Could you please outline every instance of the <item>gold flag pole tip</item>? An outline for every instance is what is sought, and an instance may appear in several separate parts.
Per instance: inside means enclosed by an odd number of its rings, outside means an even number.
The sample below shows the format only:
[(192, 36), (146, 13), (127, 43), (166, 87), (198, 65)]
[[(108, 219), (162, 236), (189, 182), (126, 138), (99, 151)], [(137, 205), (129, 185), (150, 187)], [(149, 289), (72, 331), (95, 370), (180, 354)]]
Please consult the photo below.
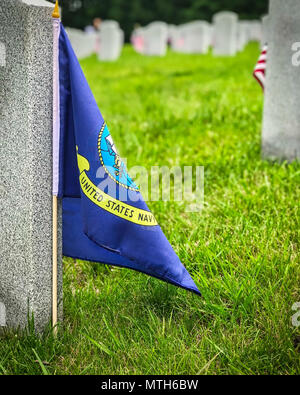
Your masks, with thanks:
[(55, 18), (60, 18), (59, 10), (58, 1), (59, 0), (56, 0), (56, 1), (53, 13), (52, 12), (52, 17)]

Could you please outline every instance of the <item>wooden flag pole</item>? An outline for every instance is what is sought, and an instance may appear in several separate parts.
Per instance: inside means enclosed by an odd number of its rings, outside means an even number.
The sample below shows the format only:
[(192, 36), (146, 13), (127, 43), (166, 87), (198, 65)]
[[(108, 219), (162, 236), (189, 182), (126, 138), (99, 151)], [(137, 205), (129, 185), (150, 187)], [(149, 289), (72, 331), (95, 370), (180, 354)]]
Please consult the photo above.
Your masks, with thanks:
[(58, 78), (58, 50), (59, 28), (59, 20), (60, 16), (59, 13), (58, 0), (56, 2), (52, 16), (53, 24), (53, 196), (52, 205), (53, 209), (52, 218), (52, 289), (52, 320), (53, 334), (57, 335), (58, 309), (58, 286), (57, 282), (58, 272), (58, 255), (57, 251), (58, 243), (58, 199), (57, 195), (58, 191), (58, 158), (57, 156), (59, 151), (58, 147), (59, 141), (59, 101)]
[(57, 270), (58, 266), (57, 261), (57, 247), (58, 243), (57, 230), (57, 218), (58, 218), (57, 214), (58, 200), (57, 196), (53, 196), (53, 219), (52, 217), (53, 225), (53, 243), (52, 248), (53, 252), (52, 259), (52, 266), (53, 264), (52, 271), (52, 325), (55, 336), (57, 333), (57, 306), (58, 302), (57, 297)]

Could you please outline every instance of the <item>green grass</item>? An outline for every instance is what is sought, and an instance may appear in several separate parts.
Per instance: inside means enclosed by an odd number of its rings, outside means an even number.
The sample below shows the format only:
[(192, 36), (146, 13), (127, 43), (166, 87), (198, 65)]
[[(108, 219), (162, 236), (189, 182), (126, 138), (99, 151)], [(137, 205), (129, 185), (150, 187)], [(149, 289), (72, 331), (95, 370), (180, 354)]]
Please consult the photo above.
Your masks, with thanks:
[(41, 339), (30, 328), (27, 333), (6, 333), (0, 341), (0, 372), (4, 374), (290, 374), (300, 373), (300, 331), (291, 325), (292, 305), (300, 300), (299, 233), (300, 164), (275, 164), (261, 160), (260, 147), (263, 94), (251, 74), (259, 53), (258, 47), (253, 44), (235, 58), (217, 58), (169, 53), (165, 58), (144, 58), (126, 47), (120, 60), (114, 63), (98, 63), (95, 56), (81, 62), (99, 105), (122, 156), (128, 158), (128, 166), (143, 165), (149, 169), (154, 165), (205, 165), (205, 207), (201, 213), (186, 214), (176, 202), (153, 202), (149, 204), (170, 242), (192, 275), (203, 294), (201, 298), (193, 294), (142, 274), (123, 269), (64, 259), (64, 321), (55, 340), (48, 331)]

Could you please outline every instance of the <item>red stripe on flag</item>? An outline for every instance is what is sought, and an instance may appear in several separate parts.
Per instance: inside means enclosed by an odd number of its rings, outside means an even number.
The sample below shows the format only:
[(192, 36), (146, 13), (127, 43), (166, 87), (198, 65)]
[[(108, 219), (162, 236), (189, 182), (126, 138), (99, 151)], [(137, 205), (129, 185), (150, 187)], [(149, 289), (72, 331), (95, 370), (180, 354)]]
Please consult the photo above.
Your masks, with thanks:
[(265, 75), (266, 71), (267, 53), (268, 48), (266, 44), (263, 49), (256, 65), (254, 69), (253, 75), (256, 80), (258, 81), (264, 91), (265, 87)]

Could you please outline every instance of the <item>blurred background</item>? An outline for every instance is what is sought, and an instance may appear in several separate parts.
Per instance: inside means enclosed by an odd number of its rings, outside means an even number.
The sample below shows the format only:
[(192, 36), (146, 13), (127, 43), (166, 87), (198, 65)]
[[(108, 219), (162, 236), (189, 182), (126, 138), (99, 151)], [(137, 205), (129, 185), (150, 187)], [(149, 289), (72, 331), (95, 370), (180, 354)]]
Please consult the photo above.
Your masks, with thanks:
[(210, 21), (213, 15), (219, 11), (228, 10), (233, 11), (239, 14), (240, 19), (258, 19), (268, 11), (268, 0), (263, 0), (257, 1), (239, 0), (154, 0), (64, 0), (59, 2), (63, 10), (62, 20), (65, 26), (83, 29), (86, 25), (91, 25), (94, 18), (99, 17), (104, 20), (109, 19), (118, 21), (122, 29), (125, 33), (125, 39), (127, 43), (134, 28), (138, 24), (143, 26), (153, 21), (158, 20), (163, 21), (169, 24), (181, 24), (195, 20), (206, 20)]

